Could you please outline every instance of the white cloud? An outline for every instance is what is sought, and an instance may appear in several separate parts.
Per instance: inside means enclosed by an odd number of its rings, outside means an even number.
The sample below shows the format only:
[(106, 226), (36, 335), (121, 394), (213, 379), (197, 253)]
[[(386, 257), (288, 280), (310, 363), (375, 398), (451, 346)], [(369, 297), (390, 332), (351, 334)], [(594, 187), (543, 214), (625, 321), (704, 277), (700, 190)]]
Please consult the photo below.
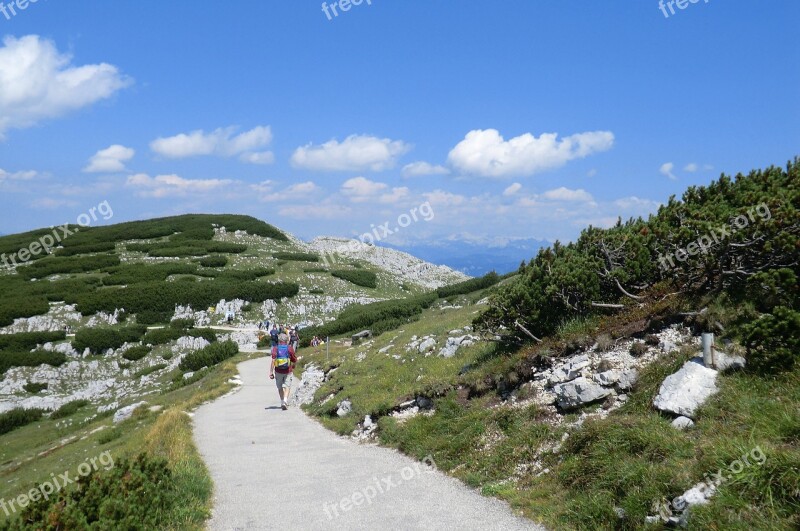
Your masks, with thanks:
[(30, 205), (32, 208), (48, 210), (64, 207), (73, 207), (78, 205), (78, 203), (74, 201), (63, 199), (44, 197), (33, 200)]
[(565, 187), (561, 187), (556, 189), (545, 192), (542, 196), (546, 199), (554, 201), (569, 202), (593, 202), (594, 200), (593, 196), (589, 193), (582, 189), (571, 190)]
[(662, 165), (659, 170), (661, 174), (667, 177), (672, 180), (677, 180), (677, 177), (673, 173), (674, 165), (671, 161)]
[(379, 203), (392, 204), (396, 203), (409, 196), (409, 188), (405, 187), (397, 187), (393, 188), (391, 193), (384, 194), (379, 197)]
[(311, 181), (306, 182), (294, 184), (288, 187), (287, 192), (289, 194), (310, 194), (316, 192), (319, 188), (315, 183)]
[(268, 193), (273, 191), (274, 186), (274, 182), (270, 180), (266, 180), (256, 184), (250, 185), (250, 188), (255, 191), (261, 193)]
[(439, 165), (433, 165), (424, 161), (419, 161), (408, 164), (402, 168), (402, 176), (407, 178), (411, 177), (437, 175), (446, 175), (450, 173), (450, 170), (443, 166)]
[(82, 170), (85, 172), (109, 172), (107, 173), (121, 172), (126, 170), (124, 162), (132, 159), (135, 154), (134, 149), (117, 144), (99, 151), (89, 159), (89, 164)]
[(261, 164), (265, 165), (273, 163), (275, 159), (273, 153), (269, 151), (263, 151), (261, 152), (257, 152), (243, 153), (240, 157), (240, 161), (253, 164)]
[(146, 174), (138, 174), (127, 177), (126, 186), (137, 189), (136, 195), (140, 197), (162, 198), (166, 197), (195, 195), (216, 192), (233, 184), (233, 180), (215, 179), (186, 179), (174, 174), (151, 177)]
[(341, 188), (341, 193), (349, 197), (354, 202), (363, 202), (372, 198), (387, 188), (387, 184), (378, 182), (372, 181), (363, 177), (355, 177), (344, 182)]
[(219, 128), (209, 133), (199, 130), (168, 137), (160, 137), (150, 143), (150, 147), (155, 153), (172, 159), (211, 155), (225, 157), (239, 156), (242, 162), (258, 164), (271, 164), (274, 160), (274, 155), (269, 151), (262, 150), (272, 142), (272, 133), (269, 126), (257, 126), (251, 130), (235, 135), (236, 127)]
[(11, 173), (4, 170), (0, 168), (0, 183), (7, 181), (26, 181), (34, 179), (40, 176), (38, 172), (33, 170), (21, 171)]
[(698, 164), (694, 163), (689, 163), (684, 167), (684, 171), (691, 173), (697, 172), (699, 168)]
[(652, 200), (644, 199), (634, 196), (629, 196), (631, 197), (621, 198), (613, 202), (615, 205), (627, 211), (632, 211), (641, 212), (642, 214), (656, 212), (661, 203)]
[(362, 135), (351, 135), (341, 142), (333, 139), (319, 146), (310, 144), (296, 149), (291, 158), (292, 165), (298, 168), (320, 171), (383, 171), (394, 167), (398, 158), (409, 150), (411, 146), (401, 141)]
[(516, 194), (522, 187), (523, 186), (519, 183), (516, 183), (516, 182), (506, 188), (503, 192), (504, 197), (505, 196), (512, 196)]
[(572, 160), (611, 149), (614, 142), (614, 134), (607, 131), (586, 132), (559, 139), (557, 133), (544, 133), (537, 138), (529, 133), (505, 141), (496, 129), (470, 131), (465, 138), (450, 151), (448, 160), (454, 167), (467, 174), (489, 177), (528, 176), (549, 169), (560, 167)]
[(587, 173), (587, 177), (592, 177), (596, 176), (598, 172), (596, 168), (591, 168)]
[(425, 193), (423, 195), (432, 205), (451, 206), (464, 204), (466, 200), (465, 196), (437, 189), (431, 192)]
[(46, 119), (55, 118), (111, 97), (119, 90), (130, 85), (133, 81), (120, 73), (117, 67), (105, 63), (73, 66), (71, 55), (58, 52), (54, 43), (37, 35), (29, 35), (18, 39), (12, 36), (6, 36), (0, 49), (0, 140), (9, 129), (30, 127)]

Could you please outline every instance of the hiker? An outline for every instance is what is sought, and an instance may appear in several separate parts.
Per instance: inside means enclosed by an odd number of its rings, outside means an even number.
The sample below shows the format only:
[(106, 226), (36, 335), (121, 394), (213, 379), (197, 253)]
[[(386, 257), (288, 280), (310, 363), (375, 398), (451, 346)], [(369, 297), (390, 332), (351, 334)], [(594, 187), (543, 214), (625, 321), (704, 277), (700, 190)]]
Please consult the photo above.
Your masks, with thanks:
[(279, 336), (279, 332), (277, 326), (273, 326), (272, 330), (270, 332), (271, 343), (271, 347), (274, 347), (278, 345)]
[(297, 328), (292, 328), (289, 335), (290, 340), (290, 344), (292, 345), (295, 351), (296, 352), (299, 347), (299, 335), (296, 329)]
[(288, 410), (288, 401), (292, 378), (292, 373), (297, 360), (293, 347), (288, 344), (289, 338), (286, 334), (280, 334), (278, 345), (272, 348), (270, 370), (270, 379), (275, 379), (281, 401), (281, 410)]

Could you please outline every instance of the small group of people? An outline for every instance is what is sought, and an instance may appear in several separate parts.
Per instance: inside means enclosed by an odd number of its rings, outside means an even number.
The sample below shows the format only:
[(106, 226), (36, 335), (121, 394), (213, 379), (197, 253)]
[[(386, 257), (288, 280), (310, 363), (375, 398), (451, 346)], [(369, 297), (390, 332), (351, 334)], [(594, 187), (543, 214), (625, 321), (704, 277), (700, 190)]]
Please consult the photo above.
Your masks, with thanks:
[(309, 344), (313, 347), (315, 347), (319, 346), (325, 342), (317, 336), (314, 336)]
[(285, 325), (273, 324), (272, 328), (269, 331), (271, 347), (274, 347), (279, 344), (279, 338), (281, 334), (285, 334), (287, 337), (287, 341), (296, 351), (299, 347), (299, 335), (298, 328)]

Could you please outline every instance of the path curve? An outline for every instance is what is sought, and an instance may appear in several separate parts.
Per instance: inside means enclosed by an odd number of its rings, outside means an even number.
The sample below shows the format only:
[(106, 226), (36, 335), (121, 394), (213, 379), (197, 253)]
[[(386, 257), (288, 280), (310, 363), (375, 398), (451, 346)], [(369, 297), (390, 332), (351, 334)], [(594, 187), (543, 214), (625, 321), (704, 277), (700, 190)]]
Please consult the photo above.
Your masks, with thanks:
[(280, 410), (276, 386), (268, 378), (268, 363), (265, 357), (238, 364), (243, 387), (238, 391), (199, 408), (194, 417), (194, 438), (215, 483), (213, 516), (208, 525), (211, 530), (250, 530), (283, 529), (323, 530), (354, 529), (387, 530), (438, 529), (515, 530), (543, 530), (530, 521), (514, 516), (507, 504), (481, 495), (460, 482), (390, 449), (360, 444), (333, 434), (295, 408), (285, 411)]

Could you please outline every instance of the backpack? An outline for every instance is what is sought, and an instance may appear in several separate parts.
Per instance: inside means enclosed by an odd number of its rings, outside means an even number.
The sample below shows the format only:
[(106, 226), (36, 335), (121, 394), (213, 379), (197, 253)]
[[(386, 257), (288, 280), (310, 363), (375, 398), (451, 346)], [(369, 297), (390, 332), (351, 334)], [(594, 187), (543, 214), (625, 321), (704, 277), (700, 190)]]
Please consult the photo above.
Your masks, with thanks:
[(277, 352), (276, 356), (274, 360), (274, 365), (276, 369), (285, 370), (290, 369), (291, 359), (288, 345), (277, 345)]

